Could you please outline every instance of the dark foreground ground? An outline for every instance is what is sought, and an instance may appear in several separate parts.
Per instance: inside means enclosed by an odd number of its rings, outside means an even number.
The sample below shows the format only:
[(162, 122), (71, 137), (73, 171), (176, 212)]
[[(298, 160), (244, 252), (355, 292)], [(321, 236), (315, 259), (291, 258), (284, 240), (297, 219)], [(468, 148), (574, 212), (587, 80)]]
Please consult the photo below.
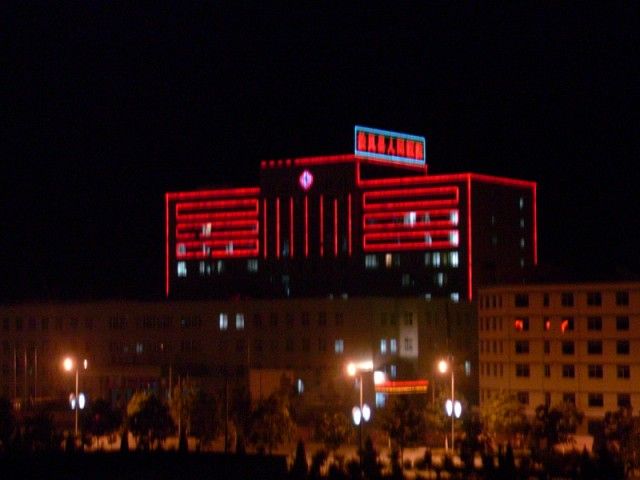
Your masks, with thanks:
[(287, 477), (286, 457), (282, 456), (232, 455), (209, 453), (183, 455), (177, 452), (148, 453), (132, 452), (124, 455), (116, 453), (100, 453), (69, 455), (57, 454), (44, 454), (0, 459), (0, 479), (32, 479), (71, 480), (80, 479), (97, 480), (108, 479), (129, 480), (156, 479), (160, 480), (225, 479), (282, 479)]

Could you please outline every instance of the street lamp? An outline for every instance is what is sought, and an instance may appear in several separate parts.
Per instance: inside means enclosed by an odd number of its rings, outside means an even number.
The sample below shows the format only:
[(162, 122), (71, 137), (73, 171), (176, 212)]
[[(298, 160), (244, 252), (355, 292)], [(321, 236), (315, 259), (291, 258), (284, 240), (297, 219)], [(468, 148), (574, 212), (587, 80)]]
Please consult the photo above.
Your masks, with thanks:
[[(70, 357), (66, 357), (63, 362), (63, 367), (65, 371), (70, 372), (75, 369), (75, 395), (70, 399), (71, 407), (75, 412), (75, 436), (77, 439), (78, 433), (78, 410), (84, 408), (85, 402), (85, 398), (84, 394), (79, 393), (79, 373), (80, 367), (77, 361)], [(82, 363), (84, 371), (88, 366), (88, 360), (84, 359)]]
[(461, 414), (461, 406), (460, 402), (455, 400), (455, 381), (453, 361), (453, 356), (449, 356), (449, 360), (441, 359), (438, 363), (438, 370), (442, 375), (450, 371), (451, 377), (451, 398), (447, 401), (445, 406), (447, 414), (451, 417), (451, 447), (454, 451), (455, 418), (459, 418)]
[(352, 362), (347, 365), (347, 372), (349, 376), (357, 378), (359, 385), (359, 406), (355, 406), (352, 410), (352, 415), (354, 423), (359, 429), (359, 455), (362, 462), (362, 451), (363, 447), (362, 442), (362, 436), (363, 424), (369, 420), (371, 412), (371, 410), (369, 406), (363, 403), (363, 390), (362, 371), (373, 371), (373, 361), (363, 361), (365, 362), (355, 363)]

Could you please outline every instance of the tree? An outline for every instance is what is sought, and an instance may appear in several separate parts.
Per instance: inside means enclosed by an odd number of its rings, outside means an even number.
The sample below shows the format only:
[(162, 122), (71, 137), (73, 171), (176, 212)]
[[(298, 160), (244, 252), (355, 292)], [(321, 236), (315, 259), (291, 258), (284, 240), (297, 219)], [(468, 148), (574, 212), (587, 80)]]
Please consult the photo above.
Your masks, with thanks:
[(350, 440), (352, 432), (351, 424), (348, 417), (342, 412), (325, 412), (319, 422), (316, 428), (316, 438), (322, 442), (327, 450), (334, 452), (343, 444)]
[(220, 414), (220, 410), (215, 398), (207, 393), (202, 389), (198, 389), (192, 403), (192, 410), (190, 414), (190, 433), (197, 438), (197, 449), (199, 450), (213, 441), (220, 435), (222, 428), (222, 420)]
[(24, 432), (23, 439), (25, 448), (29, 451), (34, 452), (54, 451), (60, 448), (62, 440), (62, 436), (56, 430), (54, 426), (53, 415), (50, 411), (43, 409), (36, 412), (35, 414), (24, 419)]
[(266, 399), (260, 401), (250, 416), (248, 434), (248, 439), (250, 443), (259, 450), (265, 450), (272, 454), (273, 449), (282, 444), (291, 440), (295, 429), (295, 426), (288, 411), (288, 407), (284, 398), (281, 395), (273, 394)]
[(606, 412), (603, 421), (603, 432), (606, 443), (606, 447), (617, 459), (624, 469), (624, 475), (626, 479), (630, 471), (638, 467), (640, 463), (640, 418), (634, 417), (632, 408), (628, 407), (620, 407), (617, 411), (611, 412)]
[(529, 423), (525, 413), (524, 406), (520, 403), (515, 395), (505, 392), (491, 397), (484, 402), (480, 408), (480, 417), (485, 435), (489, 437), (494, 437), (497, 435), (506, 435), (510, 437), (518, 433), (526, 434), (529, 428)]
[(156, 395), (146, 392), (136, 392), (127, 405), (127, 426), (136, 439), (139, 448), (149, 449), (150, 445), (154, 444), (158, 447), (160, 447), (168, 435), (174, 429), (174, 425), (167, 406)]
[(564, 402), (564, 403), (551, 407), (543, 405), (536, 407), (532, 425), (532, 435), (535, 447), (539, 449), (544, 445), (547, 451), (550, 451), (554, 445), (566, 442), (570, 440), (577, 427), (581, 424), (584, 414), (576, 408), (574, 404), (570, 402)]
[(422, 440), (424, 436), (426, 423), (425, 412), (427, 406), (425, 397), (421, 395), (395, 395), (391, 396), (386, 406), (380, 410), (377, 416), (377, 424), (384, 430), (400, 449), (401, 463), (403, 460), (402, 456), (405, 446), (417, 443)]
[(93, 402), (87, 415), (83, 417), (83, 430), (92, 436), (97, 438), (99, 447), (101, 446), (100, 441), (100, 437), (113, 434), (120, 426), (122, 422), (121, 415), (112, 408), (109, 402), (103, 399), (98, 399)]
[(308, 465), (305, 448), (304, 442), (300, 439), (297, 444), (295, 456), (290, 472), (290, 478), (293, 480), (302, 480), (307, 477), (308, 469)]
[(13, 439), (16, 428), (16, 417), (11, 402), (5, 398), (0, 398), (0, 451), (7, 451)]

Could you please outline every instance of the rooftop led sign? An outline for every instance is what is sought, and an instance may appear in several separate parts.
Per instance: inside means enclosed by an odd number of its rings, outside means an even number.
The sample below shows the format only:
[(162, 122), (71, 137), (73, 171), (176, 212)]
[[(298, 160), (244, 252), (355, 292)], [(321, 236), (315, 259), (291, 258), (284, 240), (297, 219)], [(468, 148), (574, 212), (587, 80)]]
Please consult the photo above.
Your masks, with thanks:
[(414, 166), (425, 166), (426, 162), (426, 140), (424, 137), (365, 127), (359, 126), (355, 126), (355, 138), (354, 153), (358, 156), (389, 162), (409, 165)]

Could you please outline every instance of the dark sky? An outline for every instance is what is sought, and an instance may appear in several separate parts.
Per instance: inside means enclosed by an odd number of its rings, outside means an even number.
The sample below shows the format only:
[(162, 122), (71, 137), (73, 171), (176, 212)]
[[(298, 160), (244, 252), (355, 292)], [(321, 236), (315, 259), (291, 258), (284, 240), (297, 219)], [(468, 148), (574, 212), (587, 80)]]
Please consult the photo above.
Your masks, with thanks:
[(345, 8), (342, 3), (314, 2), (307, 8), (264, 2), (243, 9), (226, 7), (217, 2), (175, 3), (149, 9), (132, 2), (5, 3), (0, 7), (2, 102), (1, 133), (0, 300), (65, 298), (154, 297), (163, 294), (163, 192), (212, 185), (257, 184), (260, 159), (351, 152), (354, 123), (427, 136), (431, 172), (474, 171), (539, 181), (540, 260), (544, 263), (561, 266), (588, 279), (617, 274), (630, 277), (640, 272), (637, 244), (640, 225), (637, 161), (640, 157), (638, 103), (639, 11), (635, 2), (588, 5), (570, 2), (505, 3), (496, 8), (477, 2), (358, 3)]

